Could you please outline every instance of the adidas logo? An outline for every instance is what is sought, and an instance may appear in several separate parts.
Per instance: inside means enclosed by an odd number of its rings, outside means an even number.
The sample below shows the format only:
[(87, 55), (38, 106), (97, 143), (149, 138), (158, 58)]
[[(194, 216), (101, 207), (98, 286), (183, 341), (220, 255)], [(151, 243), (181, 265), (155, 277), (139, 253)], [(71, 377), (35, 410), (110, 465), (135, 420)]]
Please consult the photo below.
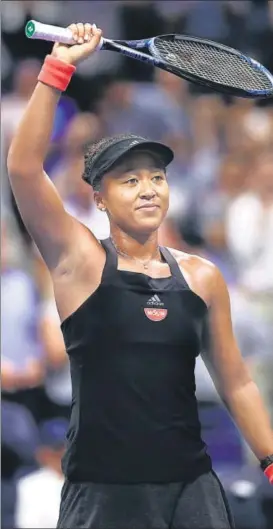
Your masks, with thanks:
[(147, 305), (150, 306), (164, 306), (164, 305), (163, 301), (162, 303), (158, 295), (156, 294), (150, 298), (147, 302)]

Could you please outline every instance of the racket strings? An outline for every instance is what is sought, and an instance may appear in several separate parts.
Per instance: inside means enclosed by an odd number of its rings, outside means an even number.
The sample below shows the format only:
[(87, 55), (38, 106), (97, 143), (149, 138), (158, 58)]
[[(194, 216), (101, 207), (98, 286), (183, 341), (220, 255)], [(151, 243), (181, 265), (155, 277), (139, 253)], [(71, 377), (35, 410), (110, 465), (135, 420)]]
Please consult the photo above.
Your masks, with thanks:
[(242, 57), (213, 46), (198, 42), (183, 40), (172, 40), (161, 38), (155, 38), (154, 45), (160, 57), (173, 66), (191, 74), (213, 82), (232, 87), (247, 90), (273, 89), (270, 81), (263, 72), (255, 68), (251, 65)]

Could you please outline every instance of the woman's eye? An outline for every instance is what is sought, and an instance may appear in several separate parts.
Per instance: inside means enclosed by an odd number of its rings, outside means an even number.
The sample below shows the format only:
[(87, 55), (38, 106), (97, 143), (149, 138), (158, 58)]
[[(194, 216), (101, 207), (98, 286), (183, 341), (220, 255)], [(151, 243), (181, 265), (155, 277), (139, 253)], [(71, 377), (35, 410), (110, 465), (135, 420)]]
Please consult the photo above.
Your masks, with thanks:
[(163, 179), (162, 175), (156, 175), (153, 177), (153, 181), (155, 179), (157, 181), (163, 180)]
[(136, 178), (132, 178), (128, 180), (124, 183), (133, 184), (137, 183), (137, 179)]

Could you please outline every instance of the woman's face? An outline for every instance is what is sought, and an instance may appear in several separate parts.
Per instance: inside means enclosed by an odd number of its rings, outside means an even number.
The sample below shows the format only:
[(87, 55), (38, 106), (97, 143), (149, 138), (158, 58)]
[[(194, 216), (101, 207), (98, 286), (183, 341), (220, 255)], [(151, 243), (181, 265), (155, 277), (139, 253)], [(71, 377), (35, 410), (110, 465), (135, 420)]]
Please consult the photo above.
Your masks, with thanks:
[(166, 178), (165, 170), (162, 165), (152, 154), (141, 152), (129, 153), (118, 166), (103, 177), (100, 193), (95, 193), (95, 199), (99, 208), (106, 208), (111, 223), (116, 225), (124, 231), (133, 234), (148, 234), (157, 230), (165, 217), (168, 210), (169, 202), (169, 190)]

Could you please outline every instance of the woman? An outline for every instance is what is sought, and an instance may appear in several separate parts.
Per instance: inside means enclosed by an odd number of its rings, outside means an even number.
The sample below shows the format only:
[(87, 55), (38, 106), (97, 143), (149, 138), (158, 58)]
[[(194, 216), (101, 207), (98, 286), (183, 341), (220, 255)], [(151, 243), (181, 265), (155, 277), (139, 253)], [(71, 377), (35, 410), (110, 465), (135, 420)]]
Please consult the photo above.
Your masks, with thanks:
[(214, 344), (213, 353), (204, 357), (222, 397), (256, 456), (272, 469), (273, 437), (268, 417), (255, 385), (250, 378), (233, 337), (227, 288), (220, 273), (212, 264), (201, 258), (173, 250), (158, 247), (157, 232), (168, 210), (168, 187), (165, 170), (174, 155), (168, 147), (136, 136), (126, 136), (103, 139), (88, 150), (85, 160), (84, 180), (94, 187), (96, 206), (109, 216), (112, 238), (101, 242), (85, 227), (66, 212), (56, 191), (43, 170), (43, 162), (48, 148), (57, 102), (75, 70), (74, 64), (93, 53), (100, 39), (102, 31), (88, 24), (72, 24), (71, 28), (75, 37), (75, 46), (55, 44), (52, 55), (46, 59), (36, 88), (9, 152), (8, 164), (11, 183), (22, 216), (50, 271), (67, 351), (70, 359), (73, 391), (71, 417), (66, 454), (62, 463), (66, 481), (63, 489), (58, 527), (130, 529), (197, 528), (229, 529), (233, 524), (221, 485), (211, 467), (211, 462), (201, 437), (195, 395), (194, 364), (201, 347), (201, 334), (204, 321), (209, 313)]

